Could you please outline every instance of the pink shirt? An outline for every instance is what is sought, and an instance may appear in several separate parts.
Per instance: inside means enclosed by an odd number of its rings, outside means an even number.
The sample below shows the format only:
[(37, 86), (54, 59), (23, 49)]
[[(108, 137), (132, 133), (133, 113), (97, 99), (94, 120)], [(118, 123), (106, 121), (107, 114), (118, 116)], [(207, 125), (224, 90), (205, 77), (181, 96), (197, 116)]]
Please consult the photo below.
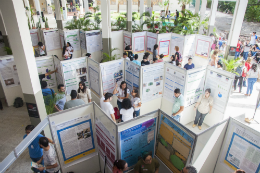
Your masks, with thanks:
[(113, 168), (113, 173), (121, 173), (121, 172), (115, 165)]
[(158, 59), (157, 62), (163, 62), (163, 59)]

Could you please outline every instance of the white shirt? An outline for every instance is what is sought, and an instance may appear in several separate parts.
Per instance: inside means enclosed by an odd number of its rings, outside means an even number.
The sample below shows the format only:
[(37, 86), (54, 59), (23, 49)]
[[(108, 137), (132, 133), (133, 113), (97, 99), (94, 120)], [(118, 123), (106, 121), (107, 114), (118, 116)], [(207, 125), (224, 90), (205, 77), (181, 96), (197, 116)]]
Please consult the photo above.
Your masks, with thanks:
[(114, 114), (114, 110), (113, 107), (110, 102), (104, 102), (105, 99), (104, 96), (100, 99), (100, 105), (102, 110), (110, 117), (111, 114)]
[(250, 44), (256, 44), (256, 42), (257, 38), (256, 40), (257, 36), (255, 35), (251, 35), (251, 39)]
[(129, 57), (123, 58), (123, 57), (120, 59), (126, 59), (130, 61), (130, 58)]
[(40, 48), (39, 46), (40, 55), (44, 55), (45, 53), (43, 49), (43, 46), (41, 46)]
[(120, 110), (120, 114), (122, 114), (122, 119), (124, 122), (129, 120), (133, 119), (133, 116), (134, 110), (132, 106), (131, 108), (127, 110), (123, 108)]
[(248, 76), (248, 78), (258, 78), (259, 71), (257, 69), (255, 73), (254, 70), (250, 69), (247, 74)]
[(54, 149), (52, 145), (48, 145), (50, 146), (48, 151), (43, 150), (43, 155), (44, 165), (47, 166), (54, 165), (56, 163), (59, 165), (56, 168), (46, 169), (49, 173), (53, 173), (58, 171), (60, 168), (58, 160)]
[[(132, 106), (138, 106), (139, 102), (140, 104), (141, 102), (140, 98), (137, 97), (133, 98), (132, 96), (131, 100)], [(134, 111), (139, 111), (140, 109), (140, 107), (136, 108), (134, 108)]]
[(75, 49), (71, 46), (69, 46), (68, 49), (69, 53), (72, 54), (74, 53), (71, 51)]
[[(117, 91), (119, 91), (118, 94), (118, 96), (122, 97), (126, 97), (124, 92), (125, 91), (121, 89), (120, 86), (117, 88)], [(130, 94), (130, 90), (128, 88), (127, 90), (127, 94)], [(122, 102), (124, 100), (122, 99), (118, 99), (118, 101)]]

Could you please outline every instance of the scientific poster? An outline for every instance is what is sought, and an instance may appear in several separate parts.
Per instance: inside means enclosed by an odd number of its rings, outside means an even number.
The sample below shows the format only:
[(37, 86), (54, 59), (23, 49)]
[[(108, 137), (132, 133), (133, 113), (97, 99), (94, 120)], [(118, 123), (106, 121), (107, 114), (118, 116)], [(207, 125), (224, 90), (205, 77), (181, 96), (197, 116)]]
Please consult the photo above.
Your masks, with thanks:
[(3, 83), (5, 87), (12, 87), (20, 85), (20, 83), (16, 66), (13, 58), (9, 58), (11, 59), (1, 59), (0, 62), (0, 73), (3, 80)]
[(60, 34), (58, 30), (53, 30), (55, 31), (44, 31), (43, 33), (45, 42), (46, 50), (49, 51), (56, 50), (61, 48), (60, 38)]
[(155, 140), (156, 128), (156, 122), (157, 118), (154, 118), (147, 121), (130, 128), (120, 132), (120, 143), (121, 155), (121, 159), (126, 161), (128, 163), (128, 167), (132, 169), (141, 157), (142, 156), (142, 152), (146, 151), (151, 153), (153, 157), (154, 155)]
[(61, 48), (62, 50), (65, 45), (64, 35), (64, 31), (60, 31), (60, 42)]
[[(41, 74), (44, 74), (55, 70), (54, 62), (53, 61), (53, 57), (51, 56), (50, 58), (46, 59), (36, 59), (36, 63), (39, 76)], [(42, 79), (42, 81), (46, 81), (47, 83), (47, 87), (50, 88), (55, 88), (56, 90), (57, 86), (56, 80), (55, 73), (54, 73), (50, 75), (49, 75), (46, 77)]]
[(182, 65), (184, 66), (187, 62), (188, 64), (188, 60), (191, 56), (192, 59), (194, 57), (195, 49), (196, 35), (188, 35), (186, 36), (185, 37), (185, 45), (183, 51), (183, 60)]
[(79, 30), (77, 29), (75, 30), (70, 30), (64, 31), (65, 39), (66, 44), (68, 41), (74, 49), (74, 51), (80, 50), (80, 43)]
[(146, 51), (152, 54), (154, 49), (154, 45), (157, 44), (157, 34), (149, 32), (147, 32), (147, 40), (146, 47)]
[(63, 61), (61, 61), (62, 67), (63, 76), (65, 83), (64, 83), (66, 91), (66, 94), (69, 95), (71, 94), (71, 90), (75, 90), (77, 91), (79, 87), (79, 82), (84, 82), (86, 86), (89, 86), (89, 82), (88, 77), (86, 63), (86, 58), (84, 57), (80, 58), (77, 58), (69, 60)]
[(88, 67), (90, 80), (89, 81), (89, 85), (91, 89), (95, 91), (98, 95), (100, 95), (100, 91), (99, 82), (100, 78), (99, 80), (99, 69), (90, 63), (89, 62)]
[(64, 84), (63, 73), (61, 66), (61, 62), (55, 55), (54, 57), (54, 65), (56, 70), (57, 68), (56, 76), (57, 86), (60, 84)]
[(183, 56), (183, 52), (184, 46), (185, 36), (184, 36), (177, 34), (172, 33), (171, 36), (171, 55), (174, 55), (176, 53), (175, 48), (175, 46), (178, 46), (179, 47), (179, 51)]
[(39, 38), (38, 33), (38, 29), (30, 29), (30, 33), (32, 44), (32, 46), (38, 46)]
[(167, 34), (158, 34), (158, 39), (159, 43), (158, 44), (159, 48), (158, 49), (158, 53), (159, 55), (162, 54), (165, 56), (163, 57), (168, 57), (170, 54), (170, 48), (171, 34), (169, 33), (165, 33)]
[(194, 142), (194, 138), (192, 137), (186, 132), (176, 124), (172, 121), (166, 116), (162, 114), (160, 117), (160, 122), (158, 135), (157, 139), (156, 150), (156, 156), (173, 172), (180, 172), (186, 164), (190, 154), (190, 152)]
[(93, 135), (92, 124), (90, 114), (83, 117), (76, 118), (56, 125), (57, 134), (64, 161), (65, 164), (69, 163), (83, 157), (92, 153), (95, 152), (95, 147)]
[(212, 40), (211, 37), (209, 37), (201, 36), (197, 35), (196, 43), (195, 56), (207, 59), (209, 56), (211, 49), (211, 44)]
[(125, 46), (132, 45), (132, 37), (131, 33), (127, 32), (125, 32), (123, 33), (124, 37), (124, 49), (127, 47)]
[(193, 73), (188, 73), (187, 78), (187, 86), (185, 96), (185, 107), (187, 107), (195, 103), (196, 103), (199, 98), (202, 93), (203, 95), (204, 89), (204, 84), (206, 72), (206, 70), (205, 68)]
[(127, 84), (127, 86), (130, 90), (131, 92), (134, 89), (138, 89), (139, 92), (140, 88), (140, 69), (141, 67), (130, 61), (125, 61), (125, 68), (126, 78), (125, 80)]
[(102, 76), (103, 93), (109, 92), (112, 94), (115, 87), (117, 83), (119, 87), (120, 83), (125, 80), (124, 77), (124, 63), (123, 59), (120, 59), (118, 60), (107, 63), (104, 63), (100, 64), (100, 65)]
[(79, 33), (80, 31), (80, 46), (82, 49), (86, 49), (86, 40), (85, 31), (80, 30)]
[(87, 52), (89, 53), (98, 52), (96, 51), (101, 51), (102, 49), (102, 36), (100, 31), (95, 32), (91, 31), (93, 32), (86, 32), (86, 38)]
[(132, 34), (133, 40), (133, 44), (132, 49), (133, 47), (133, 53), (135, 54), (144, 53), (145, 51), (145, 40), (146, 32), (137, 32), (139, 33), (134, 33)]
[(113, 168), (113, 164), (116, 159), (116, 142), (115, 137), (102, 123), (97, 117), (95, 122), (96, 126), (96, 133), (97, 141), (99, 149), (99, 153), (102, 159), (105, 160), (105, 155), (107, 158), (107, 166), (112, 172)]
[(184, 71), (183, 72), (183, 73), (177, 71), (171, 68), (167, 67), (166, 66), (165, 81), (163, 97), (172, 103), (174, 103), (175, 96), (174, 95), (174, 90), (177, 88), (179, 88), (182, 94), (184, 94), (185, 86), (185, 81), (186, 79)]
[(162, 97), (163, 89), (163, 84), (164, 68), (164, 64), (162, 63), (146, 66), (143, 69), (143, 82), (142, 101), (143, 103), (157, 98)]
[(231, 78), (224, 76), (212, 71), (208, 71), (206, 76), (206, 80), (204, 90), (208, 88), (212, 89), (211, 90), (211, 96), (212, 96), (214, 101), (213, 108), (221, 112), (221, 113), (225, 113), (225, 111), (228, 101), (229, 97), (229, 93), (231, 85), (232, 85), (233, 81)]

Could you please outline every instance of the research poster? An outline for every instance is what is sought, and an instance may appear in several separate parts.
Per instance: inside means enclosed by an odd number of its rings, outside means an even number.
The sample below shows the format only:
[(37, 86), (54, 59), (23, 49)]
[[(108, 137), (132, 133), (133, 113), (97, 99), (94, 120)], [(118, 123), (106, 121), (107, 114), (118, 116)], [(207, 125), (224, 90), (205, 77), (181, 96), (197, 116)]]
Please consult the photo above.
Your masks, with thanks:
[(54, 58), (54, 65), (56, 70), (57, 68), (56, 76), (57, 86), (60, 84), (64, 84), (63, 77), (63, 72), (61, 66), (61, 62), (55, 55)]
[(139, 92), (140, 86), (139, 88), (140, 84), (140, 70), (141, 66), (135, 65), (137, 64), (130, 62), (132, 61), (125, 61), (125, 68), (126, 78), (125, 80), (127, 84), (127, 86), (130, 90), (131, 92), (134, 89), (138, 89)]
[[(39, 76), (40, 74), (44, 74), (55, 70), (54, 62), (53, 61), (53, 57), (51, 56), (50, 58), (46, 59), (36, 60), (36, 63)], [(49, 75), (42, 79), (42, 81), (46, 81), (47, 83), (47, 87), (50, 88), (56, 88), (57, 85), (56, 80), (55, 73), (54, 73), (50, 75)]]
[(179, 52), (183, 55), (184, 46), (185, 36), (180, 35), (172, 33), (171, 36), (171, 55), (174, 55), (176, 53), (175, 48), (177, 45), (179, 48)]
[(163, 85), (164, 67), (164, 63), (158, 63), (154, 65), (145, 66), (145, 68), (143, 68), (143, 82), (142, 101), (143, 103), (157, 98), (162, 97), (163, 91)]
[(190, 152), (194, 142), (194, 138), (181, 128), (174, 122), (168, 118), (169, 117), (162, 114), (160, 117), (159, 131), (158, 134), (156, 146), (156, 156), (173, 172), (180, 172), (187, 163), (188, 157), (189, 159)]
[(133, 168), (138, 161), (140, 158), (141, 160), (142, 152), (146, 151), (151, 153), (153, 157), (154, 155), (155, 142), (156, 126), (156, 122), (157, 118), (154, 118), (149, 120), (130, 128), (120, 132), (120, 143), (121, 159), (126, 161), (128, 164), (128, 168)]
[(98, 95), (100, 95), (100, 91), (99, 82), (100, 78), (99, 80), (99, 69), (90, 63), (89, 63), (88, 67), (90, 80), (89, 81), (89, 85), (91, 89), (95, 91)]
[(61, 61), (62, 65), (62, 70), (65, 83), (64, 83), (66, 91), (66, 94), (69, 95), (71, 94), (71, 90), (75, 90), (77, 91), (79, 87), (79, 82), (84, 82), (86, 86), (89, 86), (88, 76), (87, 71), (86, 62), (86, 58), (84, 57), (80, 58), (77, 58), (69, 60), (63, 61)]
[(0, 72), (3, 82), (4, 86), (7, 87), (12, 87), (20, 85), (20, 83), (18, 75), (17, 68), (16, 66), (13, 58), (9, 58), (11, 59), (1, 59), (0, 62)]
[(80, 30), (79, 33), (80, 31), (80, 46), (82, 49), (86, 49), (86, 40), (85, 31)]
[(212, 96), (214, 101), (213, 108), (221, 112), (221, 113), (225, 113), (225, 110), (228, 102), (229, 96), (229, 91), (231, 86), (233, 82), (234, 81), (230, 78), (212, 71), (208, 71), (206, 76), (206, 80), (204, 90), (210, 88), (211, 90), (211, 96)]
[(32, 46), (38, 46), (39, 39), (38, 30), (39, 29), (30, 29), (30, 37), (31, 35)]
[(163, 97), (169, 101), (173, 103), (174, 103), (175, 96), (174, 95), (174, 90), (177, 88), (179, 88), (182, 94), (184, 94), (185, 87), (185, 83), (186, 77), (185, 78), (185, 74), (184, 70), (183, 73), (177, 71), (171, 68), (167, 67), (166, 68), (165, 77), (165, 81)]
[(105, 161), (105, 155), (107, 158), (107, 166), (112, 172), (113, 168), (113, 164), (116, 159), (116, 138), (104, 125), (97, 117), (95, 122), (96, 126), (96, 132), (97, 142), (99, 149), (99, 153), (103, 161), (104, 159)]
[(69, 163), (83, 157), (92, 153), (95, 152), (95, 147), (93, 135), (92, 125), (91, 118), (90, 114), (83, 117), (76, 118), (56, 125), (57, 134), (64, 161), (65, 164)]
[(48, 32), (44, 31), (43, 33), (45, 42), (46, 50), (49, 51), (56, 50), (61, 48), (60, 35), (59, 31), (58, 30), (54, 30), (52, 31), (46, 31)]
[(93, 32), (93, 31), (91, 32), (86, 32), (86, 40), (87, 52), (90, 53), (97, 52), (102, 50), (102, 36), (100, 31)]
[(60, 42), (61, 48), (62, 50), (65, 45), (64, 35), (64, 31), (60, 31), (59, 35), (60, 33)]
[(122, 33), (125, 35), (123, 35), (124, 37), (124, 49), (127, 47), (125, 46), (132, 45), (132, 37), (131, 33), (127, 32)]
[(67, 30), (69, 31), (64, 31), (65, 35), (65, 39), (67, 41), (65, 41), (66, 43), (69, 42), (73, 48), (74, 50), (75, 51), (80, 50), (80, 43), (79, 30)]
[(157, 34), (156, 33), (148, 32), (147, 33), (147, 40), (146, 47), (146, 51), (152, 54), (154, 49), (154, 45), (157, 44)]
[(120, 59), (118, 60), (106, 63), (104, 63), (100, 64), (100, 65), (102, 76), (103, 93), (104, 93), (108, 92), (113, 93), (113, 91), (116, 86), (117, 83), (119, 87), (121, 83), (121, 82), (125, 80), (124, 77), (124, 60), (122, 59)]
[(132, 36), (133, 40), (133, 44), (132, 49), (133, 47), (133, 53), (135, 54), (144, 53), (145, 51), (145, 42), (146, 32), (139, 32), (137, 33), (133, 33)]
[(196, 43), (195, 56), (207, 59), (209, 56), (211, 49), (211, 44), (212, 40), (211, 37), (209, 37), (201, 36), (197, 35)]
[(185, 96), (186, 96), (185, 101), (185, 107), (187, 107), (195, 103), (196, 103), (200, 96), (200, 95), (204, 93), (204, 80), (205, 82), (206, 69), (204, 68), (192, 73), (188, 73), (187, 78), (187, 86)]
[(158, 55), (162, 54), (165, 56), (163, 57), (168, 57), (170, 54), (170, 48), (171, 34), (169, 33), (165, 33), (167, 34), (158, 34), (158, 42), (159, 40), (158, 47), (159, 47), (158, 50)]
[(183, 60), (182, 65), (184, 66), (187, 62), (188, 64), (188, 60), (191, 56), (192, 59), (194, 57), (195, 49), (196, 35), (188, 35), (186, 36), (185, 37), (185, 45), (183, 51)]

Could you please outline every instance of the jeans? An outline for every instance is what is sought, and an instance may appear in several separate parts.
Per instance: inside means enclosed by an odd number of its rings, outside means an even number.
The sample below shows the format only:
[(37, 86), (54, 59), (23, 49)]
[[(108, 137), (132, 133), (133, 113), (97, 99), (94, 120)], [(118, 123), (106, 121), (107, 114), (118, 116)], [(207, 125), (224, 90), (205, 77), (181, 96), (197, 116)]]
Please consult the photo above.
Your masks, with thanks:
[(234, 85), (234, 90), (236, 90), (237, 82), (239, 79), (239, 92), (241, 92), (242, 88), (243, 77), (241, 76), (239, 77), (235, 76)]
[(255, 83), (257, 80), (257, 78), (248, 78), (248, 85), (247, 90), (247, 94), (251, 94), (250, 95), (252, 94), (253, 87)]
[(179, 122), (180, 122), (180, 115), (175, 115), (177, 116), (173, 116), (173, 120), (174, 119)]
[(252, 51), (251, 52), (251, 56), (255, 56), (256, 54), (256, 52)]
[(246, 61), (248, 57), (248, 52), (244, 52), (243, 55), (244, 60)]
[(140, 114), (140, 108), (138, 111), (134, 111), (134, 117), (138, 117)]
[[(196, 114), (196, 115), (195, 119), (194, 124), (197, 124), (198, 123), (198, 126), (201, 126), (203, 122), (205, 117), (207, 114), (204, 114), (200, 113), (197, 109)], [(199, 121), (199, 124), (198, 122)]]
[[(33, 171), (39, 173), (37, 172), (43, 173), (47, 173), (44, 171), (40, 171), (36, 168), (32, 168)], [(39, 161), (41, 158), (41, 157), (37, 158), (31, 158), (32, 161), (35, 162)], [(40, 164), (44, 166), (44, 161), (43, 158)]]
[(119, 113), (122, 108), (122, 102), (121, 102), (117, 100), (117, 103), (119, 111)]
[(235, 59), (239, 58), (240, 52), (237, 52), (236, 50), (235, 54), (235, 58), (233, 59)]

